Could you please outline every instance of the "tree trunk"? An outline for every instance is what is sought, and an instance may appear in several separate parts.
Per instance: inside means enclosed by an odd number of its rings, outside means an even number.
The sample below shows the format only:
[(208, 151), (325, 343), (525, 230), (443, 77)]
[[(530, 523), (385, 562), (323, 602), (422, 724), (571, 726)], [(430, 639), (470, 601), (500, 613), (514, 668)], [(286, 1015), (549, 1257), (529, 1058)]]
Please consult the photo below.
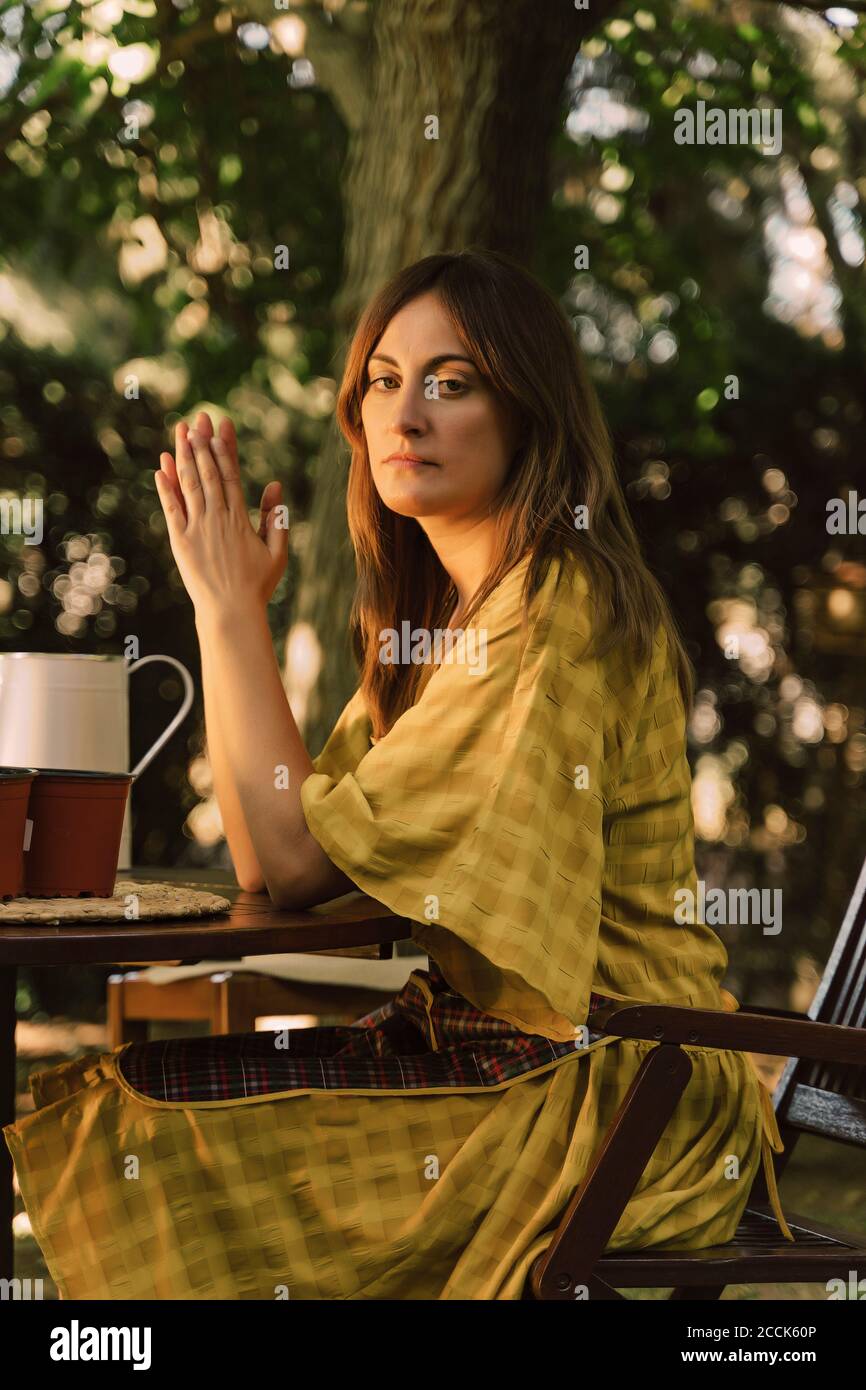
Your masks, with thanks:
[[(570, 0), (556, 0), (539, 10), (534, 0), (385, 0), (373, 9), (368, 43), (358, 49), (357, 61), (368, 65), (367, 95), (353, 125), (344, 177), (346, 224), (344, 285), (336, 305), (335, 373), (339, 379), (356, 319), (373, 292), (398, 269), (428, 254), (478, 244), (527, 262), (548, 193), (548, 156), (560, 116), (564, 85), (580, 42), (615, 9), (616, 0), (595, 0), (589, 12), (576, 9)], [(287, 685), (310, 751), (318, 751), (358, 680), (347, 631), (355, 574), (344, 509), (349, 454), (334, 424), (320, 458), (293, 622), (321, 647), (318, 684), (312, 686), (318, 661), (305, 662), (307, 687), (287, 661)], [(318, 73), (315, 46), (328, 40), (319, 25), (306, 49)], [(438, 118), (438, 139), (424, 138), (430, 116)]]

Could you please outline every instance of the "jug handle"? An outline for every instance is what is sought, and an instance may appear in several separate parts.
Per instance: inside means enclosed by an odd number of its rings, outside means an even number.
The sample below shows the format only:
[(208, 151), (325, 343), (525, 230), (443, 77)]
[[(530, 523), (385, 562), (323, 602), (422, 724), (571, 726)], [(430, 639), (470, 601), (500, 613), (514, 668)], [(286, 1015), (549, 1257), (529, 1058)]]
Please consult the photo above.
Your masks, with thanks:
[(184, 698), (180, 709), (158, 738), (147, 751), (132, 771), (132, 778), (137, 777), (150, 763), (186, 717), (192, 705), (194, 697), (194, 684), (190, 674), (180, 661), (168, 655), (153, 654), (141, 658), (129, 665), (128, 671), (130, 675), (147, 664), (153, 662), (162, 662), (173, 666), (180, 673), (185, 689)]

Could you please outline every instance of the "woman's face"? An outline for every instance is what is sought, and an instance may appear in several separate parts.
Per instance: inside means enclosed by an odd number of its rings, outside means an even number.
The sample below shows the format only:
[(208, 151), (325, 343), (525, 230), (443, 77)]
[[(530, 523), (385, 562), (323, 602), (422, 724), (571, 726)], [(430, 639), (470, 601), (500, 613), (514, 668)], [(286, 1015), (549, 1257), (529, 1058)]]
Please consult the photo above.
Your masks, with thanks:
[[(506, 478), (517, 444), (516, 413), (502, 403), (471, 362), (437, 294), (428, 291), (402, 307), (390, 321), (370, 356), (361, 413), (374, 483), (384, 504), (399, 515), (464, 522), (487, 515)], [(425, 461), (413, 465), (391, 455), (414, 455)]]

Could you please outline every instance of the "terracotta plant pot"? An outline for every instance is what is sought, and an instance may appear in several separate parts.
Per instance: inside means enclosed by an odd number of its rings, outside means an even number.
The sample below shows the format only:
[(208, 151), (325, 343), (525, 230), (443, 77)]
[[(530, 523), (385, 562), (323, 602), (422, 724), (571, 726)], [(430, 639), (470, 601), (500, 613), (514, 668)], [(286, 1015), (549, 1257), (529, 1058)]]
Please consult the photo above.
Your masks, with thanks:
[(36, 774), (33, 769), (1, 767), (0, 772), (0, 898), (21, 896), (24, 884), (24, 844), (30, 789)]
[(114, 891), (124, 815), (132, 774), (48, 769), (40, 769), (31, 789), (28, 815), (33, 824), (29, 849), (24, 856), (25, 895), (33, 897), (73, 897), (82, 896), (111, 897)]

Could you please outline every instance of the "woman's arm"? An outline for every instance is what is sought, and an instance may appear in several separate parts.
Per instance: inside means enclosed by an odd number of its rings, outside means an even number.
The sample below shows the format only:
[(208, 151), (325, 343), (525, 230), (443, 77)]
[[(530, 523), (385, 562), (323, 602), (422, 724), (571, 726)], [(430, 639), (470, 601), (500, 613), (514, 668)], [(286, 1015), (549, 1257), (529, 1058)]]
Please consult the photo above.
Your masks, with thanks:
[[(260, 892), (265, 888), (263, 875), (250, 837), (225, 755), (215, 702), (212, 667), (206, 642), (200, 648), (208, 759), (211, 770), (214, 790), (220, 810), (223, 829), (238, 882), (245, 891)], [(185, 515), (185, 510), (174, 458), (166, 453), (162, 461), (162, 469), (175, 493), (175, 500)], [(209, 440), (213, 435), (213, 428), (209, 416), (201, 412), (195, 426)], [(177, 430), (178, 442), (187, 435), (187, 427), (182, 423)]]
[(233, 427), (225, 420), (215, 436), (209, 417), (202, 413), (192, 434), (179, 424), (176, 435), (177, 460), (163, 453), (156, 479), (175, 559), (195, 609), (205, 688), (205, 712), (216, 792), (239, 880), (245, 888), (266, 886), (275, 904), (296, 909), (314, 905), (357, 887), (328, 857), (306, 827), (299, 787), (314, 769), (292, 715), (279, 672), (265, 610), (286, 563), (288, 532), (277, 524), (279, 484), (269, 484), (262, 501), (262, 522), (258, 535), (252, 528), (243, 497)]
[(243, 890), (260, 893), (265, 887), (264, 877), (247, 826), (240, 800), (233, 782), (217, 715), (213, 668), (207, 642), (201, 643), (201, 660), (208, 758), (212, 774), (214, 790), (220, 810), (223, 828), (237, 880)]
[(230, 784), (237, 797), (238, 826), (247, 828), (246, 841), (271, 898), (278, 906), (298, 909), (313, 906), (357, 887), (328, 857), (308, 829), (300, 799), (300, 785), (314, 770), (286, 697), (264, 611), (240, 614), (226, 608), (196, 617), (199, 639), (210, 668), (211, 704), (219, 730), (226, 786)]

